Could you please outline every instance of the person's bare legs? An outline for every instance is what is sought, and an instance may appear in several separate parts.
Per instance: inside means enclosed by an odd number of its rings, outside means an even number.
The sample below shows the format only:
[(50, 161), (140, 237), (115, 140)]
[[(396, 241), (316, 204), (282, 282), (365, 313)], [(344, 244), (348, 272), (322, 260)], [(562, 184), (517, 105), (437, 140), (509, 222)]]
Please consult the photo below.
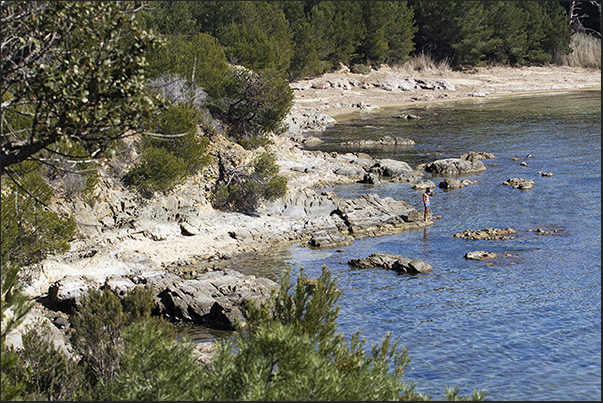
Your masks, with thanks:
[(430, 207), (429, 206), (425, 206), (424, 217), (424, 222), (427, 222), (427, 215), (429, 211)]

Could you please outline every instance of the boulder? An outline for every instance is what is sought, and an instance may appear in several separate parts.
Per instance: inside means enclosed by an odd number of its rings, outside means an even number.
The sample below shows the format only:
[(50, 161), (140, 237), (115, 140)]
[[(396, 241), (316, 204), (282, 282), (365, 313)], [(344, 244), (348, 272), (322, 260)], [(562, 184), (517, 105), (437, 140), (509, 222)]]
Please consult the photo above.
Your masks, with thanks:
[(461, 180), (450, 178), (444, 178), (439, 184), (439, 188), (446, 190), (462, 188), (466, 186), (467, 185), (475, 184), (478, 182), (474, 181), (467, 180), (465, 179)]
[(491, 159), (496, 158), (494, 154), (485, 152), (479, 152), (471, 151), (468, 153), (462, 154), (459, 158), (470, 161), (476, 160)]
[(422, 168), (426, 171), (438, 175), (458, 175), (467, 173), (480, 172), (485, 171), (486, 167), (481, 160), (473, 160), (471, 161), (459, 158), (448, 158), (444, 159), (438, 160), (422, 165)]
[(532, 189), (534, 185), (534, 181), (530, 179), (518, 178), (512, 178), (502, 183), (505, 185), (510, 186), (516, 189), (524, 190), (528, 190)]
[(493, 252), (479, 251), (473, 251), (471, 252), (467, 252), (464, 256), (465, 259), (474, 260), (483, 260), (492, 259), (498, 256), (499, 255)]
[(230, 268), (217, 271), (209, 271), (199, 274), (190, 279), (184, 279), (172, 273), (152, 270), (108, 279), (100, 286), (81, 277), (68, 276), (49, 287), (48, 295), (40, 301), (51, 308), (71, 314), (79, 304), (82, 298), (90, 289), (109, 288), (116, 290), (119, 297), (124, 297), (127, 292), (137, 287), (150, 286), (153, 291), (156, 312), (172, 321), (188, 322), (218, 329), (233, 330), (236, 322), (243, 322), (243, 305), (248, 301), (257, 305), (267, 302), (277, 285), (274, 281), (264, 278), (257, 278), (252, 275), (245, 275)]
[(394, 177), (409, 173), (412, 174), (413, 171), (409, 164), (403, 161), (399, 161), (391, 159), (381, 159), (374, 165), (369, 169), (369, 172), (375, 173), (382, 177)]
[(414, 274), (431, 272), (432, 270), (430, 265), (418, 259), (410, 259), (402, 256), (382, 253), (374, 253), (366, 258), (356, 259), (349, 259), (348, 264), (353, 267), (363, 268), (382, 267), (388, 270), (392, 270), (401, 273)]

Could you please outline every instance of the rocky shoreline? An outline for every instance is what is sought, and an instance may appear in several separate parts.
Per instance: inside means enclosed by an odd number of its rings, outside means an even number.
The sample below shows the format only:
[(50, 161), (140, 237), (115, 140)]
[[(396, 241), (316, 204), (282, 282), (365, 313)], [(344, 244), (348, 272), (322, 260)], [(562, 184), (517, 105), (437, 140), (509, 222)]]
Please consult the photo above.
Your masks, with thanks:
[[(486, 168), (475, 153), (413, 167), (401, 161), (375, 159), (364, 153), (326, 153), (304, 149), (304, 144), (313, 139), (310, 135), (354, 114), (365, 113), (381, 108), (478, 96), (505, 95), (529, 92), (600, 88), (600, 71), (578, 70), (561, 67), (557, 69), (538, 68), (508, 69), (498, 77), (494, 68), (475, 73), (451, 73), (446, 77), (439, 76), (407, 77), (387, 70), (363, 77), (342, 71), (293, 85), (296, 103), (287, 119), (289, 131), (283, 135), (272, 137), (273, 143), (252, 153), (216, 134), (212, 137), (210, 153), (238, 165), (250, 160), (257, 153), (268, 151), (276, 155), (282, 173), (289, 180), (289, 191), (283, 199), (263, 205), (257, 214), (225, 213), (214, 210), (208, 201), (208, 178), (215, 177), (217, 170), (215, 164), (171, 193), (144, 199), (119, 185), (110, 174), (118, 168), (110, 162), (101, 168), (100, 197), (92, 207), (81, 201), (59, 200), (55, 207), (58, 211), (75, 216), (80, 232), (70, 251), (62, 255), (49, 257), (42, 262), (23, 271), (27, 295), (38, 304), (22, 327), (36, 319), (46, 320), (59, 329), (56, 320), (71, 309), (88, 288), (108, 285), (122, 293), (137, 285), (152, 284), (156, 290), (156, 301), (164, 306), (166, 316), (227, 329), (240, 315), (239, 305), (246, 299), (264, 300), (275, 286), (274, 282), (223, 269), (212, 270), (211, 263), (227, 260), (238, 254), (261, 251), (278, 244), (300, 243), (309, 247), (339, 247), (362, 237), (394, 233), (433, 224), (433, 221), (423, 222), (423, 214), (405, 201), (382, 198), (373, 194), (347, 200), (327, 192), (319, 193), (315, 190), (334, 183), (388, 180), (410, 182), (417, 187), (434, 186), (434, 182), (422, 180), (423, 173), (430, 172), (451, 176)], [(186, 267), (205, 267), (187, 278), (178, 277)], [(465, 186), (449, 178), (444, 186)], [(10, 341), (18, 347), (20, 339), (17, 333)]]

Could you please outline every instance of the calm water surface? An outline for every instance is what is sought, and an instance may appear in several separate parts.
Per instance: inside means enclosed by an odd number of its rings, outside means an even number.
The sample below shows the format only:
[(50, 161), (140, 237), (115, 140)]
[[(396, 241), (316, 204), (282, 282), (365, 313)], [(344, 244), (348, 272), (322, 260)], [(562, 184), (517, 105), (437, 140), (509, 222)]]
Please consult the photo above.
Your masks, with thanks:
[[(601, 91), (597, 90), (482, 99), (437, 104), (426, 108), (386, 109), (343, 121), (319, 136), (324, 140), (320, 150), (344, 152), (364, 151), (376, 157), (403, 160), (412, 166), (473, 151), (492, 152), (497, 158), (484, 161), (487, 171), (460, 177), (478, 182), (460, 189), (446, 191), (436, 188), (432, 200), (433, 215), (442, 215), (431, 227), (358, 240), (340, 252), (335, 249), (314, 250), (296, 245), (273, 249), (270, 254), (248, 255), (234, 263), (240, 271), (277, 280), (285, 267), (290, 267), (295, 275), (302, 266), (311, 277), (318, 276), (324, 264), (332, 271), (341, 290), (339, 328), (346, 335), (359, 329), (369, 345), (380, 342), (387, 331), (393, 333), (413, 358), (405, 380), (417, 384), (416, 390), (441, 400), (446, 386), (458, 386), (462, 394), (471, 394), (474, 388), (486, 391), (486, 400), (601, 400)], [(358, 270), (347, 265), (348, 259), (365, 257), (376, 252), (397, 254), (429, 263), (434, 271), (416, 276), (402, 275), (379, 268)], [(404, 183), (384, 183), (379, 185), (347, 184), (328, 188), (349, 199), (371, 192), (404, 200), (422, 210), (421, 193)], [(412, 138), (416, 145), (378, 150), (341, 148), (338, 143), (353, 139), (377, 139), (386, 135)], [(500, 241), (474, 241), (452, 237), (457, 232), (488, 227), (518, 229), (516, 239)], [(478, 249), (507, 255), (490, 261), (466, 261), (464, 254)], [(524, 192), (501, 184), (509, 178), (533, 179), (535, 188)], [(419, 120), (403, 120), (396, 116), (409, 113), (421, 116)], [(537, 235), (534, 229), (559, 230), (554, 235)], [(442, 179), (426, 174), (423, 179), (439, 184)], [(541, 176), (538, 171), (554, 173), (552, 177)]]

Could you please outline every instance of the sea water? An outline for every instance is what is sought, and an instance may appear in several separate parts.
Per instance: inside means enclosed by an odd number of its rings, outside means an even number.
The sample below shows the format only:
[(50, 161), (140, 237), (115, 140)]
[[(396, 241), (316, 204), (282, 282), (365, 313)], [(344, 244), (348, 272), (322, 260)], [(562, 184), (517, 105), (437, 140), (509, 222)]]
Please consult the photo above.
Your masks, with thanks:
[[(369, 345), (379, 343), (388, 331), (407, 348), (412, 360), (404, 380), (417, 385), (415, 390), (442, 400), (446, 386), (458, 386), (462, 395), (472, 394), (474, 389), (486, 391), (486, 400), (601, 400), (601, 90), (586, 90), (470, 99), (414, 108), (392, 108), (354, 116), (317, 135), (325, 142), (316, 148), (326, 151), (365, 152), (375, 157), (405, 161), (412, 167), (439, 159), (457, 157), (471, 150), (492, 153), (496, 158), (483, 160), (487, 171), (456, 177), (476, 182), (460, 189), (444, 190), (436, 187), (430, 208), (438, 218), (430, 226), (393, 235), (363, 238), (344, 248), (316, 249), (295, 245), (271, 249), (271, 253), (251, 254), (238, 261), (236, 270), (277, 280), (286, 265), (295, 276), (302, 267), (312, 277), (318, 277), (324, 264), (333, 274), (341, 291), (339, 332), (349, 335), (359, 329)], [(375, 185), (352, 183), (326, 188), (349, 200), (368, 193), (401, 199), (422, 210), (421, 190), (413, 190), (410, 184), (385, 182)], [(359, 269), (348, 266), (349, 259), (366, 257), (373, 253), (389, 253), (424, 261), (433, 267), (431, 272), (418, 275), (401, 274), (381, 268)], [(339, 144), (349, 140), (378, 139), (384, 136), (412, 138), (416, 145), (378, 148), (349, 148)], [(470, 240), (453, 236), (460, 231), (489, 228), (515, 228), (514, 240)], [(535, 187), (522, 191), (502, 184), (510, 178), (532, 179)], [(498, 258), (482, 261), (466, 260), (465, 253), (480, 250), (497, 253)], [(426, 174), (421, 180), (432, 180), (437, 186), (443, 178)], [(418, 115), (420, 119), (401, 119), (407, 114)]]

